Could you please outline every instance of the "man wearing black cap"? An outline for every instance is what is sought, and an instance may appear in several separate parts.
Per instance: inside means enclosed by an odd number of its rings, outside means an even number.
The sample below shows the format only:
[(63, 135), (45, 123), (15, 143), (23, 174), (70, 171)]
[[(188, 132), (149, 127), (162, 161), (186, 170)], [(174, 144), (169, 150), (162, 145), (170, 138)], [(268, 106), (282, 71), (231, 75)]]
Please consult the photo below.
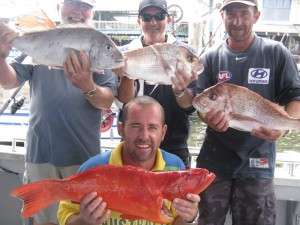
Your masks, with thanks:
[[(182, 159), (187, 167), (189, 167), (190, 161), (189, 152), (187, 142), (189, 131), (189, 126), (188, 115), (193, 112), (192, 108), (183, 109), (178, 105), (178, 101), (183, 97), (185, 88), (190, 81), (188, 76), (183, 79), (181, 74), (177, 74), (176, 81), (171, 85), (152, 85), (141, 80), (136, 80), (134, 86), (133, 81), (121, 79), (119, 90), (119, 100), (123, 97), (132, 95), (134, 87), (136, 88), (136, 96), (148, 95), (156, 99), (164, 108), (166, 116), (166, 122), (168, 129), (165, 138), (160, 147), (165, 150), (178, 156)], [(164, 0), (142, 0), (139, 5), (138, 12), (138, 22), (143, 34), (137, 39), (133, 40), (130, 44), (123, 47), (123, 50), (130, 50), (158, 43), (163, 43), (165, 42), (175, 44), (179, 42), (170, 34), (166, 34), (166, 27), (171, 21), (168, 11), (167, 2)], [(174, 121), (180, 121), (175, 123)]]
[[(223, 111), (211, 110), (202, 118), (208, 125), (204, 141), (197, 160), (197, 167), (204, 167), (216, 173), (217, 179), (201, 196), (200, 215), (198, 225), (223, 225), (229, 208), (231, 211), (233, 225), (275, 225), (275, 199), (273, 181), (275, 162), (275, 141), (282, 135), (280, 131), (262, 127), (249, 133), (228, 128), (230, 115)], [(287, 113), (296, 118), (300, 118), (300, 81), (296, 65), (290, 53), (281, 43), (256, 36), (252, 30), (253, 25), (259, 20), (260, 13), (258, 9), (257, 0), (224, 0), (221, 10), (221, 14), (228, 37), (222, 44), (210, 50), (202, 57), (204, 64), (204, 73), (199, 75), (194, 90), (194, 94), (201, 92), (205, 89), (220, 82), (228, 82), (246, 87), (272, 101), (284, 106)]]
[[(76, 172), (80, 165), (89, 158), (99, 153), (100, 149), (99, 137), (99, 130), (101, 118), (101, 108), (109, 108), (113, 100), (113, 93), (115, 90), (115, 78), (110, 71), (106, 71), (101, 74), (92, 74), (89, 67), (90, 63), (88, 57), (84, 54), (71, 54), (67, 59), (65, 65), (65, 71), (61, 69), (50, 69), (46, 66), (40, 65), (27, 65), (18, 63), (8, 64), (5, 59), (9, 53), (11, 46), (10, 42), (15, 34), (5, 31), (4, 26), (0, 26), (0, 84), (7, 89), (16, 87), (25, 81), (29, 81), (30, 87), (31, 102), (30, 111), (30, 120), (27, 138), (27, 145), (24, 181), (28, 183), (48, 178), (55, 178), (59, 179), (70, 175)], [(64, 0), (61, 11), (61, 18), (63, 23), (67, 24), (81, 23), (88, 24), (92, 17), (95, 0)], [(54, 204), (34, 216), (34, 224), (58, 224), (56, 215), (57, 211), (57, 204)]]

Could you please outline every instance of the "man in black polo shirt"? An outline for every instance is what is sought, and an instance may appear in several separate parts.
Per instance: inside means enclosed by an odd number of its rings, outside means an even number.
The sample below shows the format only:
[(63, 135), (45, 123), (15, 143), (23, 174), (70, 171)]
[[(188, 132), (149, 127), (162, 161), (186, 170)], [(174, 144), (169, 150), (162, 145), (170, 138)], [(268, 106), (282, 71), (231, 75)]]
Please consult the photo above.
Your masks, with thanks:
[[(177, 102), (183, 95), (183, 91), (180, 90), (180, 84), (175, 86), (169, 85), (153, 85), (141, 80), (132, 81), (126, 78), (122, 78), (118, 90), (118, 99), (126, 103), (122, 99), (127, 98), (135, 92), (136, 96), (148, 95), (157, 100), (164, 107), (166, 118), (166, 122), (168, 129), (165, 137), (160, 147), (169, 152), (175, 154), (181, 158), (188, 168), (190, 164), (190, 158), (187, 143), (189, 132), (189, 123), (188, 116), (193, 112), (193, 108), (191, 107), (185, 109), (180, 107)], [(168, 13), (167, 4), (166, 0), (142, 0), (139, 5), (138, 23), (143, 33), (139, 38), (134, 40), (127, 45), (122, 47), (121, 50), (131, 50), (158, 43), (178, 43), (174, 36), (166, 32), (167, 25), (172, 21)], [(180, 83), (182, 82), (177, 80)]]

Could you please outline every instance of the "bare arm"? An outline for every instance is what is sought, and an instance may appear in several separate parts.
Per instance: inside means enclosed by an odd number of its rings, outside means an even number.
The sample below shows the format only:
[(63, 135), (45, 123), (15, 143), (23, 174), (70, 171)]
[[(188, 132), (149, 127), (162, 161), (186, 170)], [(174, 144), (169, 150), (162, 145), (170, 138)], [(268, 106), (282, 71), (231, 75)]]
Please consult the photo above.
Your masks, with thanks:
[(290, 102), (288, 105), (287, 103), (286, 110), (287, 112), (290, 116), (294, 118), (298, 118), (299, 120), (300, 116), (300, 101), (294, 101)]
[(5, 25), (1, 23), (0, 24), (0, 85), (5, 89), (10, 89), (19, 86), (19, 83), (17, 79), (16, 72), (6, 61), (6, 57), (8, 56), (12, 46), (11, 42), (17, 35), (17, 33), (13, 31)]
[(179, 65), (176, 72), (174, 78), (172, 78), (172, 86), (174, 95), (179, 106), (183, 108), (188, 108), (192, 106), (192, 100), (194, 96), (193, 95), (192, 91), (187, 88), (190, 83), (196, 79), (198, 75), (194, 73), (191, 76), (185, 72), (184, 68), (180, 66)]
[(109, 88), (105, 87), (102, 87), (98, 85), (94, 84), (94, 88), (88, 90), (95, 90), (95, 95), (94, 95), (91, 97), (86, 96), (86, 98), (95, 108), (102, 109), (107, 109), (111, 107), (114, 97), (112, 92)]
[(119, 83), (117, 99), (122, 103), (125, 104), (135, 97), (135, 93), (134, 80), (130, 79), (124, 75), (126, 75), (126, 74), (125, 70), (127, 65), (127, 61), (125, 57), (124, 67), (115, 69), (112, 71), (120, 77), (120, 83)]
[(4, 60), (6, 59), (0, 58), (0, 82), (1, 86), (5, 89), (11, 89), (19, 86), (19, 82), (17, 79), (16, 71)]
[(120, 83), (118, 89), (118, 94), (117, 96), (118, 100), (124, 104), (125, 104), (135, 97), (135, 93), (134, 80), (128, 78), (124, 76), (121, 76), (120, 79)]
[(180, 92), (176, 92), (174, 89), (174, 94), (176, 98), (176, 100), (178, 104), (181, 108), (190, 108), (192, 105), (192, 100), (194, 96), (193, 97), (192, 91), (187, 88)]

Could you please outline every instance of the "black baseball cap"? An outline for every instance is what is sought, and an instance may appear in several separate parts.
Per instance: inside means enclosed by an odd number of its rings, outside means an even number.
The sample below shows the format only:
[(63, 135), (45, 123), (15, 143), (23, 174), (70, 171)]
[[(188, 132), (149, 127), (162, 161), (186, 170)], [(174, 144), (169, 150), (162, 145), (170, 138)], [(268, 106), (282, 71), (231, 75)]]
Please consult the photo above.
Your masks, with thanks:
[(142, 0), (139, 5), (139, 9), (138, 10), (139, 16), (145, 8), (150, 7), (155, 7), (160, 9), (166, 13), (168, 14), (168, 11), (167, 4), (166, 0)]

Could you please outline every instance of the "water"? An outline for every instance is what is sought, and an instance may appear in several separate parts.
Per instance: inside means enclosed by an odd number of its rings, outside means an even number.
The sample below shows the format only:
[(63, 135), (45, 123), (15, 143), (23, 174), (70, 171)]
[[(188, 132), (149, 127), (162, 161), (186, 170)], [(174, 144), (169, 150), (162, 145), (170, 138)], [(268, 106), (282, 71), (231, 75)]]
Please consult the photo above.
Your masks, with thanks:
[[(200, 121), (200, 120), (196, 114), (193, 114), (190, 118), (191, 125), (191, 129), (190, 136), (188, 142), (189, 146), (191, 146), (199, 150), (202, 144), (204, 137), (206, 126), (206, 124)], [(295, 151), (300, 153), (300, 132), (296, 133), (291, 133), (285, 137), (280, 138), (277, 142), (277, 152), (290, 151)]]

